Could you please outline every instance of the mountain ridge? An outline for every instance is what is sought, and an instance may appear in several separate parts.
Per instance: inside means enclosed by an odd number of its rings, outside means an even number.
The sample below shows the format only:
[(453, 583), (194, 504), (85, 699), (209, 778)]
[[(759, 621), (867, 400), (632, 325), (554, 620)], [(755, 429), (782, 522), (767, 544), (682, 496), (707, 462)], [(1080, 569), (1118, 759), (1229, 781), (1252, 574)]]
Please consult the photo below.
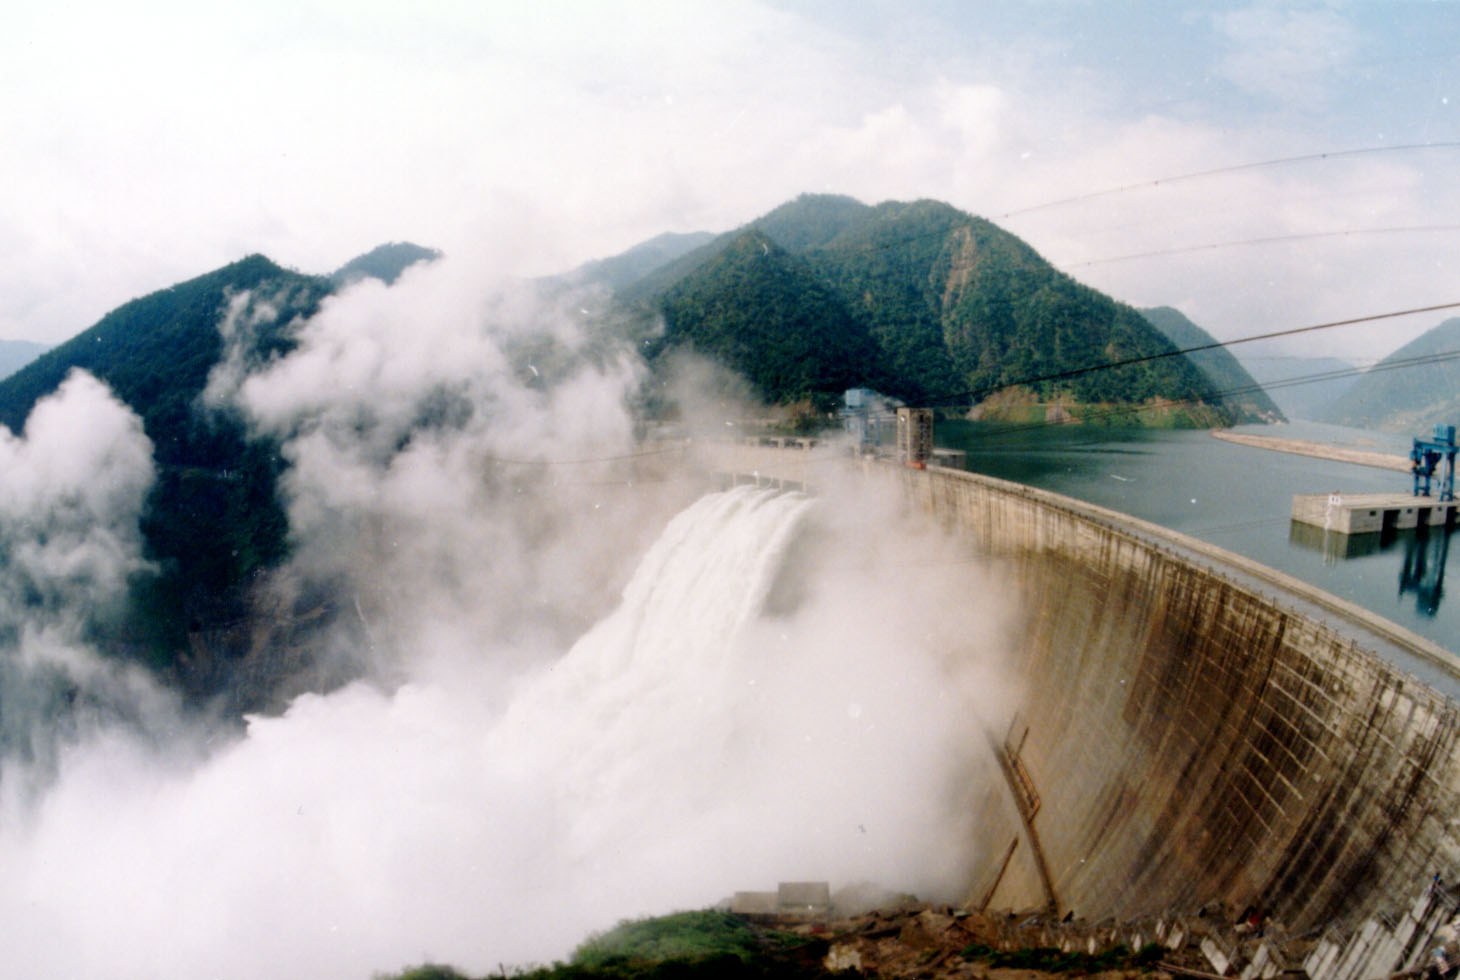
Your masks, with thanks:
[[(755, 359), (771, 355), (753, 343), (729, 344), (716, 308), (693, 312), (678, 302), (673, 317), (665, 316), (672, 290), (753, 230), (787, 253), (802, 258), (854, 320), (853, 332), (868, 331), (878, 350), (851, 370), (823, 372), (828, 379), (848, 375), (906, 401), (968, 407), (984, 393), (1022, 382), (1032, 383), (1035, 397), (1128, 406), (1162, 401), (1198, 405), (1199, 425), (1233, 420), (1211, 382), (1134, 309), (1081, 284), (1050, 266), (1032, 247), (991, 223), (936, 200), (886, 201), (872, 207), (845, 196), (804, 194), (664, 265), (618, 290), (618, 302), (648, 318), (663, 316), (667, 329), (653, 350), (660, 353), (681, 346), (719, 350), (743, 376), (767, 374)], [(806, 397), (804, 391), (758, 385), (760, 395), (774, 402)], [(841, 392), (819, 389), (815, 400), (828, 406)], [(1093, 373), (1085, 369), (1104, 364), (1111, 368)], [(1132, 358), (1144, 363), (1114, 366)]]
[(1350, 387), (1324, 410), (1320, 421), (1397, 432), (1427, 433), (1435, 424), (1460, 424), (1460, 318), (1450, 318), (1395, 351), (1358, 376)]
[(355, 257), (330, 274), (327, 278), (339, 289), (366, 278), (376, 279), (388, 286), (393, 284), (408, 268), (419, 263), (436, 261), (443, 255), (439, 250), (420, 246), (408, 241), (385, 243)]
[(158, 573), (135, 578), (120, 650), (173, 677), (192, 697), (211, 698), (229, 683), (232, 660), (247, 656), (247, 637), (209, 641), (213, 649), (204, 657), (194, 640), (204, 635), (220, 637), (249, 612), (249, 584), (286, 557), (288, 522), (277, 489), (285, 466), (274, 440), (253, 435), (232, 411), (204, 409), (201, 396), (226, 347), (218, 325), (232, 302), (243, 293), (267, 296), (267, 312), (250, 329), (245, 357), (264, 361), (294, 349), (293, 325), (313, 314), (327, 297), (365, 276), (392, 279), (432, 250), (394, 242), (357, 257), (331, 277), (290, 271), (257, 252), (204, 274), (130, 300), (0, 382), (0, 423), (19, 435), (37, 401), (53, 393), (73, 370), (85, 370), (104, 382), (140, 419), (153, 448), (156, 478), (140, 516), (145, 556)]
[(1270, 397), (1290, 419), (1320, 420), (1330, 404), (1350, 388), (1361, 371), (1352, 363), (1331, 357), (1305, 357), (1293, 355), (1238, 355), (1239, 362), (1263, 387)]
[(1179, 311), (1170, 307), (1140, 309), (1142, 316), (1165, 335), (1173, 344), (1184, 351), (1198, 347), (1210, 348), (1187, 353), (1187, 357), (1210, 378), (1225, 402), (1237, 418), (1273, 422), (1287, 421), (1285, 413), (1240, 361), (1210, 334)]

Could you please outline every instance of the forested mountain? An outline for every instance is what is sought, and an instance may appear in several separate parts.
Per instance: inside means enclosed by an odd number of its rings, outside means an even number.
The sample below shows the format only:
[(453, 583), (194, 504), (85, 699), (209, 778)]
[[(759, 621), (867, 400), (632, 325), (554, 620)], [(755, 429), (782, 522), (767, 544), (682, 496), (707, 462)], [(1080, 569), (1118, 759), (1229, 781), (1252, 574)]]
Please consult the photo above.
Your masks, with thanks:
[(278, 561), (284, 553), (287, 523), (274, 489), (282, 465), (272, 443), (246, 439), (241, 422), (227, 415), (203, 410), (198, 399), (223, 348), (218, 324), (231, 294), (265, 288), (273, 298), (279, 315), (260, 327), (254, 354), (263, 357), (291, 346), (286, 326), (295, 316), (311, 314), (331, 288), (327, 280), (286, 270), (257, 254), (205, 275), (122, 305), (89, 329), (48, 352), (0, 384), (0, 423), (19, 433), (35, 401), (53, 392), (73, 368), (83, 368), (102, 380), (139, 415), (154, 446), (157, 479), (141, 517), (148, 558), (158, 563), (162, 574), (138, 585), (136, 633), (147, 655), (163, 658), (186, 645), (186, 631), (228, 621), (242, 613), (242, 590), (253, 573)]
[(1324, 411), (1320, 420), (1345, 425), (1428, 436), (1437, 423), (1460, 424), (1460, 317), (1444, 322), (1394, 352), (1359, 376), (1350, 388)]
[[(356, 258), (329, 277), (310, 276), (283, 268), (257, 254), (214, 271), (124, 304), (87, 329), (0, 382), (0, 423), (18, 434), (37, 400), (55, 391), (72, 369), (82, 368), (104, 381), (140, 418), (153, 446), (157, 477), (140, 519), (147, 556), (160, 574), (140, 577), (134, 587), (131, 619), (125, 630), (136, 653), (167, 669), (178, 666), (177, 654), (190, 648), (189, 635), (225, 627), (248, 612), (246, 590), (256, 574), (276, 565), (286, 554), (287, 520), (277, 495), (277, 482), (284, 466), (272, 440), (248, 437), (240, 420), (228, 412), (208, 409), (200, 400), (210, 372), (224, 354), (220, 323), (232, 297), (247, 291), (266, 294), (273, 314), (250, 329), (246, 358), (265, 359), (292, 349), (291, 323), (313, 314), (332, 291), (369, 276), (391, 283), (409, 266), (440, 254), (408, 243), (391, 243)], [(194, 664), (183, 683), (204, 696), (225, 680), (227, 664)]]
[[(830, 404), (847, 378), (915, 403), (966, 406), (1001, 388), (1017, 384), (1032, 399), (1090, 405), (1128, 406), (1164, 401), (1188, 406), (1164, 419), (1208, 424), (1230, 420), (1211, 382), (1190, 362), (1174, 353), (1176, 348), (1133, 309), (1059, 274), (1022, 241), (987, 222), (935, 201), (889, 202), (872, 207), (846, 197), (806, 194), (623, 287), (617, 296), (626, 306), (664, 317), (665, 331), (656, 352), (688, 347), (713, 355), (751, 380), (767, 400), (786, 401), (807, 398)], [(741, 296), (736, 302), (698, 303), (699, 278), (722, 264), (734, 265)], [(794, 377), (762, 361), (784, 350), (818, 347), (818, 362)], [(821, 317), (811, 317), (805, 308), (779, 310), (790, 277), (828, 306)], [(810, 344), (788, 339), (769, 345), (770, 335), (804, 327), (816, 331)], [(1088, 371), (1100, 365), (1144, 356), (1156, 359), (1113, 369)], [(764, 262), (754, 264), (754, 242), (758, 242)], [(858, 359), (835, 366), (830, 360), (850, 355)], [(828, 335), (844, 346), (824, 348)], [(860, 337), (874, 341), (869, 351)]]
[(16, 340), (0, 340), (0, 379), (4, 379), (32, 361), (48, 349), (46, 345), (30, 341)]
[(870, 208), (852, 198), (838, 195), (803, 195), (739, 229), (709, 238), (702, 244), (654, 268), (637, 280), (626, 282), (616, 290), (620, 299), (630, 303), (651, 300), (722, 251), (742, 232), (758, 228), (783, 248), (792, 252), (803, 252), (809, 248), (826, 244), (842, 231), (859, 223)]
[(1330, 405), (1351, 388), (1356, 380), (1359, 371), (1352, 363), (1331, 357), (1308, 357), (1273, 355), (1238, 356), (1244, 367), (1260, 383), (1289, 419), (1319, 420), (1325, 417)]
[[(777, 401), (820, 400), (829, 392), (839, 393), (868, 380), (868, 365), (876, 365), (880, 355), (867, 329), (802, 258), (790, 254), (760, 230), (752, 229), (733, 238), (721, 251), (665, 292), (660, 305), (667, 326), (660, 345), (691, 335), (696, 350), (735, 367), (761, 392), (773, 392)], [(660, 350), (656, 345), (649, 350), (651, 358)]]
[[(606, 341), (635, 328), (653, 362), (680, 348), (692, 348), (734, 368), (770, 401), (829, 407), (847, 387), (866, 385), (914, 403), (968, 407), (995, 389), (1015, 384), (1026, 400), (1059, 403), (1061, 411), (1157, 405), (1157, 424), (1211, 424), (1228, 419), (1213, 385), (1137, 312), (1055, 271), (1022, 241), (979, 219), (932, 200), (867, 206), (846, 197), (803, 196), (730, 233), (702, 243), (703, 236), (667, 236), (595, 267), (602, 282), (628, 280), (602, 322)], [(392, 283), (408, 266), (439, 254), (408, 243), (391, 243), (354, 260), (329, 277), (302, 275), (257, 255), (124, 305), (0, 384), (0, 422), (18, 432), (36, 400), (54, 391), (73, 367), (97, 375), (140, 416), (154, 447), (158, 477), (141, 520), (148, 556), (162, 572), (138, 583), (131, 633), (139, 649), (166, 658), (188, 648), (190, 639), (244, 614), (249, 581), (284, 558), (287, 526), (275, 489), (284, 465), (271, 441), (248, 438), (240, 420), (199, 402), (210, 371), (224, 353), (218, 325), (232, 295), (263, 290), (273, 312), (251, 335), (249, 357), (268, 358), (292, 347), (291, 324), (312, 313), (331, 292), (368, 275)], [(1115, 369), (1088, 369), (1139, 356), (1156, 359)]]
[[(1284, 413), (1258, 382), (1225, 347), (1212, 347), (1186, 355), (1212, 382), (1236, 421), (1285, 421)], [(1181, 350), (1218, 344), (1214, 337), (1179, 311), (1169, 307), (1141, 309), (1142, 315)]]

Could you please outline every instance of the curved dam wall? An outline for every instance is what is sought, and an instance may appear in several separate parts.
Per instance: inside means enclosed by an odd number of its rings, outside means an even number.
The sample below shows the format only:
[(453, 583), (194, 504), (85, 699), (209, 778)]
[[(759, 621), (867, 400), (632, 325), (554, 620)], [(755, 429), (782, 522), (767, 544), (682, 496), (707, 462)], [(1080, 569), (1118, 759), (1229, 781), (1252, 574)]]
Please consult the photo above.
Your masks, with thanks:
[[(1460, 878), (1460, 706), (1395, 662), (1454, 682), (1460, 670), (1452, 653), (1303, 583), (1185, 536), (1046, 492), (953, 469), (920, 470), (864, 461), (864, 475), (898, 484), (907, 499), (999, 566), (1021, 601), (1014, 668), (1023, 680), (1023, 697), (1009, 730), (989, 734), (1007, 784), (989, 789), (980, 805), (980, 852), (988, 857), (970, 884), (969, 904), (1012, 909), (1042, 908), (1091, 920), (1191, 913), (1220, 901), (1233, 910), (1259, 905), (1288, 937), (1328, 937), (1310, 955), (1309, 973), (1327, 976), (1381, 975), (1421, 954), (1431, 877)], [(855, 468), (814, 453), (728, 447), (713, 454), (720, 469), (811, 485), (855, 477)]]
[[(1459, 815), (1460, 711), (1456, 704), (1383, 660), (1364, 643), (1365, 622), (1335, 624), (1289, 604), (1307, 597), (1269, 582), (1248, 582), (1210, 549), (1173, 550), (1174, 539), (1049, 494), (949, 470), (899, 472), (910, 498), (969, 540), (977, 551), (1002, 562), (1023, 601), (1016, 667), (1025, 682), (1025, 698), (1000, 746), (1022, 792), (1020, 817), (1034, 837), (1027, 849), (1036, 871), (987, 883), (986, 901), (997, 908), (1048, 904), (1092, 918), (1190, 910), (1221, 900), (1236, 909), (1259, 904), (1296, 932), (1358, 914), (1401, 915), (1435, 872), (1456, 870), (1460, 840), (1450, 822)], [(991, 819), (984, 853), (1010, 847)]]

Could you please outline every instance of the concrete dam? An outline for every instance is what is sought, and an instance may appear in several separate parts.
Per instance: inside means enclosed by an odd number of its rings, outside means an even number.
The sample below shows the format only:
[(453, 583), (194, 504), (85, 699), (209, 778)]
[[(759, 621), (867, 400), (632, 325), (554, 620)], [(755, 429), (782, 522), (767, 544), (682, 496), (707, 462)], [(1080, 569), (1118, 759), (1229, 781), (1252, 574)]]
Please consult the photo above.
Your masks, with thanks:
[(978, 805), (979, 853), (988, 857), (969, 883), (967, 904), (994, 909), (1040, 909), (1090, 920), (1160, 917), (1165, 924), (1221, 902), (1229, 909), (1261, 908), (1271, 919), (1271, 956), (1248, 975), (1275, 976), (1283, 962), (1324, 980), (1362, 980), (1415, 966), (1428, 952), (1436, 928), (1456, 913), (1447, 885), (1460, 881), (1460, 761), (1460, 659), (1440, 647), (1295, 579), (1180, 534), (1047, 492), (951, 469), (918, 469), (807, 451), (726, 445), (704, 450), (708, 467), (806, 486), (857, 477), (897, 485), (905, 499), (998, 568), (1020, 597), (1017, 664), (1025, 692), (1008, 730), (989, 733), (989, 747), (1006, 777)]

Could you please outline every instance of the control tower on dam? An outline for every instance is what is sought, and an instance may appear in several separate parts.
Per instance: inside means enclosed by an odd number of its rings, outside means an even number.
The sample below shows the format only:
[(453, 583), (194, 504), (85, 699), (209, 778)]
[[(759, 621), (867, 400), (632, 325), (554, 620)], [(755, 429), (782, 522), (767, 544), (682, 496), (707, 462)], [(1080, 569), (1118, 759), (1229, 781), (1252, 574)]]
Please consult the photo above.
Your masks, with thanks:
[(1171, 531), (1050, 493), (949, 468), (917, 469), (838, 456), (829, 450), (724, 445), (701, 450), (713, 469), (812, 487), (834, 480), (863, 479), (887, 483), (998, 567), (1019, 598), (1016, 634), (1022, 700), (1007, 730), (989, 733), (989, 746), (1006, 778), (982, 795), (976, 832), (984, 862), (969, 883), (968, 903), (996, 909), (1041, 908), (1090, 920), (1188, 915), (1215, 904), (1265, 910), (1276, 957), (1323, 980), (1363, 980), (1413, 966), (1427, 953), (1436, 927), (1456, 914), (1447, 886), (1460, 877), (1460, 658), (1390, 622), (1264, 566)]

